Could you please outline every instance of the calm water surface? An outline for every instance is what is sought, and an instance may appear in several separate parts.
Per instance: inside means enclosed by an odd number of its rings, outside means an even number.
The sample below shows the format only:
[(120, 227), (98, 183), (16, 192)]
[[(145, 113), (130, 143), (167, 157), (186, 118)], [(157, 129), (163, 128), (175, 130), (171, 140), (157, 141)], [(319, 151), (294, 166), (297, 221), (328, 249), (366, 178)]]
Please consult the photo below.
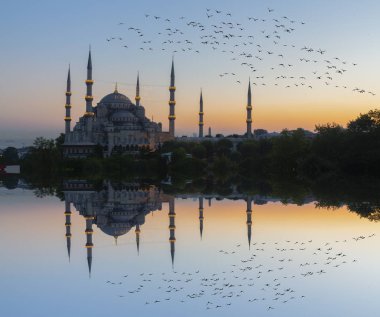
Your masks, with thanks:
[(236, 195), (235, 200), (219, 197), (192, 195), (167, 195), (152, 186), (143, 188), (133, 184), (116, 188), (108, 184), (99, 193), (89, 188), (78, 188), (75, 184), (64, 191), (65, 202), (54, 196), (37, 198), (32, 190), (18, 188), (11, 190), (0, 187), (0, 247), (1, 253), (0, 316), (105, 316), (111, 314), (150, 316), (228, 316), (232, 314), (263, 316), (377, 316), (380, 287), (380, 253), (379, 249), (380, 223), (372, 222), (342, 207), (336, 210), (319, 209), (312, 200), (301, 206), (290, 204), (285, 205), (274, 198)]

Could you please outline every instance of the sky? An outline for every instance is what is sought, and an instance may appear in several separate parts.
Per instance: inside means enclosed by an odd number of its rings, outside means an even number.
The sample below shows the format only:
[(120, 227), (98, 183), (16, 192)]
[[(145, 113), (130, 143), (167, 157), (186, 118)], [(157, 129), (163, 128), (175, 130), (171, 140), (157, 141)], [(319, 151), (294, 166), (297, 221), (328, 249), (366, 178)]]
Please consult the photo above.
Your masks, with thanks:
[[(0, 146), (28, 144), (37, 136), (56, 137), (64, 130), (65, 87), (68, 65), (71, 64), (73, 125), (85, 111), (85, 79), (89, 44), (92, 49), (94, 106), (104, 96), (114, 90), (114, 84), (118, 82), (119, 91), (134, 100), (136, 76), (140, 72), (141, 98), (148, 117), (163, 123), (163, 129), (168, 130), (168, 90), (171, 60), (174, 55), (176, 78), (176, 132), (178, 136), (197, 132), (199, 93), (203, 91), (205, 128), (211, 127), (213, 133), (243, 133), (245, 129), (245, 111), (248, 81), (251, 77), (253, 100), (253, 127), (276, 131), (301, 127), (312, 131), (316, 125), (334, 121), (343, 125), (360, 114), (379, 106), (380, 94), (377, 83), (377, 75), (380, 67), (378, 34), (380, 30), (380, 2), (373, 0), (329, 0), (308, 1), (294, 0), (180, 1), (162, 0), (120, 1), (81, 0), (53, 1), (15, 1), (3, 1), (0, 16), (1, 57), (0, 62)], [(187, 25), (193, 20), (198, 26)], [(234, 34), (231, 38), (222, 38), (228, 34)], [(168, 40), (182, 42), (170, 44)], [(233, 23), (231, 30), (226, 23)], [(142, 37), (136, 32), (136, 28), (140, 30)], [(225, 33), (213, 33), (221, 30)]]

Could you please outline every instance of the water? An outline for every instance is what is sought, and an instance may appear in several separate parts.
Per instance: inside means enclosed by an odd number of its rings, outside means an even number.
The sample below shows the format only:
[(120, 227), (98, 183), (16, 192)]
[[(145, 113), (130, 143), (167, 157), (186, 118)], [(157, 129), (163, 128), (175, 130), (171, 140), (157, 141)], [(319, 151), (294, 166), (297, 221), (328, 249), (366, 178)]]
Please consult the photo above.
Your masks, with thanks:
[(83, 182), (66, 183), (62, 195), (66, 202), (54, 196), (36, 197), (35, 191), (23, 188), (8, 189), (0, 187), (0, 243), (1, 253), (0, 316), (104, 316), (111, 313), (145, 316), (229, 316), (235, 313), (243, 315), (272, 316), (376, 316), (380, 277), (377, 273), (380, 262), (378, 248), (380, 237), (380, 224), (362, 217), (343, 206), (335, 210), (317, 208), (312, 198), (306, 199), (303, 205), (283, 204), (275, 197), (262, 197), (234, 194), (226, 198), (210, 195), (188, 194), (169, 195), (153, 186), (142, 186), (134, 183), (117, 185), (105, 182), (100, 193), (89, 187), (83, 187)]

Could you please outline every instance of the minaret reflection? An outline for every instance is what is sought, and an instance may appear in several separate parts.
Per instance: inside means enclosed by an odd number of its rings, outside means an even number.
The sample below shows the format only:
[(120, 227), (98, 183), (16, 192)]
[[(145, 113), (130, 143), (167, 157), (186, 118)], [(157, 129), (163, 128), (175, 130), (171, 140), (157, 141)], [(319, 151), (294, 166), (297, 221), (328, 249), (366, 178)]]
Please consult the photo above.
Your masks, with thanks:
[(67, 249), (68, 256), (69, 262), (70, 260), (71, 242), (71, 236), (72, 238), (71, 229), (71, 218), (72, 212), (71, 214), (70, 202), (66, 201), (65, 202), (65, 210), (64, 214), (66, 219), (65, 218), (66, 235), (65, 233)]
[(203, 205), (203, 197), (199, 197), (199, 219), (200, 237), (202, 240), (203, 232), (203, 223), (204, 219), (203, 210), (204, 212)]
[[(168, 203), (170, 259), (173, 267), (174, 267), (176, 241), (175, 232), (176, 228), (175, 223), (175, 194), (166, 194), (157, 187), (153, 185), (149, 185), (132, 182), (116, 182), (104, 181), (97, 185), (99, 189), (95, 190), (94, 186), (86, 181), (79, 180), (75, 181), (67, 181), (63, 184), (65, 200), (65, 219), (67, 252), (70, 260), (71, 254), (71, 211), (72, 205), (85, 220), (86, 226), (85, 230), (86, 238), (86, 243), (87, 261), (89, 276), (92, 274), (93, 250), (93, 226), (96, 225), (97, 230), (110, 237), (116, 238), (126, 235), (134, 230), (137, 253), (139, 255), (141, 239), (141, 231), (142, 227), (145, 223), (146, 216), (156, 210), (162, 210), (162, 203)], [(217, 199), (221, 196), (208, 196), (188, 194), (181, 198), (198, 198), (199, 233), (201, 239), (203, 239), (204, 227), (204, 206), (208, 202), (210, 206), (213, 199)], [(243, 195), (233, 196), (233, 199), (244, 199), (246, 202), (246, 218), (248, 242), (250, 248), (252, 236), (252, 205), (253, 201), (252, 196)]]
[(247, 208), (246, 212), (247, 222), (246, 220), (247, 228), (248, 242), (249, 250), (250, 248), (251, 243), (252, 227), (252, 198), (249, 196), (248, 196), (246, 201), (247, 203)]
[(86, 247), (87, 251), (87, 260), (88, 264), (89, 276), (91, 277), (92, 256), (92, 252), (93, 244), (92, 239), (93, 231), (92, 226), (94, 218), (93, 216), (89, 215), (87, 216), (85, 216), (86, 224), (86, 229), (85, 231), (87, 239), (85, 247)]
[(172, 265), (174, 267), (175, 244), (176, 239), (175, 236), (175, 210), (175, 201), (174, 197), (169, 200), (169, 227), (170, 235), (169, 239), (170, 245), (170, 249)]
[(93, 184), (82, 180), (71, 180), (64, 182), (65, 209), (66, 223), (66, 235), (68, 252), (70, 257), (71, 237), (70, 227), (71, 223), (70, 219), (71, 213), (70, 209), (71, 203), (81, 216), (85, 218), (86, 224), (86, 244), (88, 269), (90, 276), (92, 271), (93, 249), (93, 225), (96, 225), (99, 231), (115, 239), (126, 234), (134, 228), (135, 230), (137, 251), (139, 254), (140, 246), (141, 227), (145, 222), (145, 216), (156, 210), (162, 210), (162, 202), (168, 202), (175, 197), (162, 194), (158, 187), (151, 185), (143, 185), (133, 182), (115, 182), (105, 181), (99, 186), (100, 190), (95, 190)]
[(136, 233), (136, 242), (137, 252), (139, 256), (140, 237), (140, 232), (141, 234), (140, 225), (138, 224), (136, 224), (135, 235)]

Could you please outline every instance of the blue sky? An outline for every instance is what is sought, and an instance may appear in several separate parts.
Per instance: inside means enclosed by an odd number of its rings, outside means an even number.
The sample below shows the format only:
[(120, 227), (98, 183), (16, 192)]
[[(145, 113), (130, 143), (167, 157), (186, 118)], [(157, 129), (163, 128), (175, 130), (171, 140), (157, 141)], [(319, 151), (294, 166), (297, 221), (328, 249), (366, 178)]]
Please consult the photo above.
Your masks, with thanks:
[[(200, 50), (199, 54), (180, 51), (174, 54), (176, 70), (177, 102), (176, 108), (178, 133), (191, 135), (196, 129), (199, 89), (203, 87), (205, 104), (205, 124), (218, 133), (243, 132), (248, 76), (253, 77), (254, 118), (254, 128), (266, 128), (270, 130), (300, 127), (312, 129), (315, 124), (335, 121), (343, 124), (349, 119), (378, 105), (380, 93), (375, 96), (351, 92), (355, 87), (376, 93), (378, 68), (380, 70), (379, 48), (380, 22), (378, 18), (380, 3), (376, 1), (324, 1), (302, 1), (298, 0), (280, 1), (157, 1), (42, 1), (8, 1), (3, 3), (0, 18), (1, 57), (0, 62), (0, 104), (2, 111), (0, 122), (1, 139), (29, 139), (38, 135), (53, 137), (63, 130), (65, 79), (69, 62), (72, 70), (73, 112), (74, 120), (84, 113), (85, 72), (88, 46), (92, 46), (94, 72), (94, 90), (95, 104), (106, 94), (112, 91), (115, 81), (119, 82), (119, 90), (133, 99), (137, 71), (141, 71), (142, 101), (148, 116), (167, 125), (169, 71), (174, 48), (162, 51), (166, 37), (162, 34), (166, 27), (179, 29), (185, 33), (182, 38), (192, 42), (193, 51)], [(244, 37), (255, 36), (250, 48), (239, 47), (235, 51), (257, 54), (257, 44), (263, 45), (263, 61), (252, 60), (258, 72), (254, 73), (231, 60), (231, 55), (201, 44), (198, 31), (186, 25), (190, 21), (201, 22), (211, 32), (213, 24), (218, 26), (228, 18), (222, 15), (230, 12), (232, 22), (241, 24), (244, 29), (241, 33)], [(324, 56), (329, 59), (335, 58), (359, 65), (348, 67), (344, 76), (334, 76), (334, 84), (327, 86), (312, 79), (313, 72), (324, 73)], [(284, 15), (296, 21), (295, 31), (283, 41), (290, 46), (281, 48), (262, 38), (264, 33), (268, 34), (275, 30), (273, 19), (281, 19)], [(299, 62), (302, 46), (326, 50), (326, 55), (320, 57), (314, 51), (309, 59), (319, 58), (320, 62), (312, 65)], [(314, 88), (294, 87), (294, 80), (284, 79), (277, 87), (275, 77), (282, 75), (308, 78), (307, 84)], [(264, 51), (273, 51), (277, 54), (284, 53), (284, 64), (294, 64), (293, 69), (282, 71), (278, 60), (266, 55)], [(152, 47), (152, 51), (139, 49), (143, 44), (133, 31), (127, 30), (130, 26), (141, 29), (147, 41), (153, 41), (144, 48)], [(167, 25), (161, 20), (155, 21), (153, 15), (172, 20)], [(253, 23), (248, 17), (266, 19), (265, 23)], [(219, 77), (222, 72), (235, 72), (235, 77)], [(107, 38), (120, 36), (124, 39), (107, 42)], [(208, 20), (206, 8), (215, 15)], [(215, 10), (223, 11), (219, 17)], [(255, 79), (258, 74), (265, 79)], [(335, 85), (346, 89), (334, 89)], [(268, 8), (275, 9), (270, 14)], [(232, 49), (228, 43), (226, 50)]]

